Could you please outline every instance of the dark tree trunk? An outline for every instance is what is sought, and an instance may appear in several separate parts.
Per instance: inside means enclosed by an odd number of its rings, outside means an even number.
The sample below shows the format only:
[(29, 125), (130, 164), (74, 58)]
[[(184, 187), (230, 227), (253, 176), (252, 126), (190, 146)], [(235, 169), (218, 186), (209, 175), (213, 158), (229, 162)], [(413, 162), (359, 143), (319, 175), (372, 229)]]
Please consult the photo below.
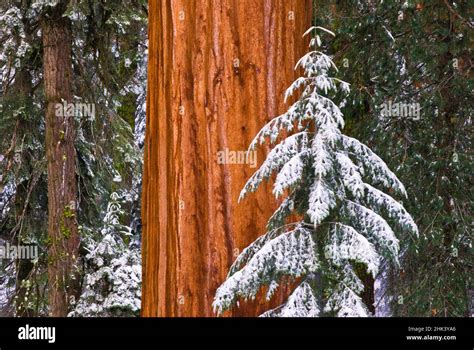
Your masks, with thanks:
[(44, 56), (44, 81), (46, 104), (46, 144), (48, 180), (48, 220), (49, 250), (48, 265), (50, 315), (58, 317), (67, 315), (69, 297), (75, 295), (74, 280), (75, 264), (78, 256), (79, 238), (76, 216), (77, 196), (76, 163), (76, 154), (74, 144), (75, 136), (74, 117), (57, 116), (56, 106), (64, 101), (72, 103), (72, 87), (71, 29), (69, 19), (61, 16), (55, 16), (43, 20), (42, 25)]

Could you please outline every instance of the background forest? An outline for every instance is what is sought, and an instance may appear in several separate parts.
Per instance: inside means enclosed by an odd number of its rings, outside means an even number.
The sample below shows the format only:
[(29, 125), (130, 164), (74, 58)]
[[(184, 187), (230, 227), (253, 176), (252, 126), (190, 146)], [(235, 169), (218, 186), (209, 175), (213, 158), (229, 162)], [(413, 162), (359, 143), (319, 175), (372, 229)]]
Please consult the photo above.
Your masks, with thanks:
[(77, 153), (75, 176), (78, 180), (78, 202), (77, 218), (81, 241), (79, 252), (81, 259), (78, 265), (81, 292), (77, 298), (71, 298), (71, 315), (95, 316), (118, 315), (138, 315), (140, 308), (140, 282), (141, 278), (139, 200), (145, 111), (146, 69), (146, 28), (147, 18), (146, 1), (56, 1), (56, 5), (42, 1), (2, 1), (0, 6), (1, 40), (0, 64), (1, 92), (1, 186), (1, 239), (13, 243), (38, 244), (40, 253), (39, 258), (33, 261), (1, 261), (1, 315), (34, 316), (48, 314), (48, 250), (47, 217), (48, 199), (45, 139), (45, 106), (42, 35), (40, 22), (51, 20), (47, 12), (60, 7), (61, 16), (69, 17), (71, 28), (73, 76), (71, 80), (75, 101), (94, 104), (95, 116), (75, 117), (77, 133), (74, 145)]
[[(143, 151), (145, 139), (148, 46), (147, 31), (148, 5), (146, 0), (55, 0), (0, 0), (0, 244), (38, 245), (40, 254), (36, 260), (0, 259), (0, 316), (43, 316), (51, 314), (51, 268), (54, 243), (48, 233), (48, 171), (46, 134), (49, 97), (45, 80), (48, 65), (45, 59), (45, 29), (66, 17), (71, 41), (71, 102), (94, 104), (95, 115), (76, 114), (73, 121), (75, 130), (73, 171), (68, 175), (77, 179), (77, 207), (61, 209), (65, 218), (75, 217), (80, 243), (71, 268), (73, 292), (66, 293), (67, 307), (62, 314), (72, 316), (139, 316), (141, 308), (141, 194)], [(372, 311), (379, 316), (470, 316), (474, 297), (472, 239), (472, 116), (474, 83), (472, 69), (473, 26), (472, 7), (468, 1), (435, 0), (429, 1), (323, 1), (313, 0), (313, 22), (334, 32), (334, 39), (323, 42), (323, 48), (339, 68), (338, 77), (352, 85), (342, 110), (346, 124), (344, 132), (366, 144), (383, 159), (405, 186), (408, 199), (402, 203), (418, 225), (419, 237), (399, 237), (401, 243), (400, 270), (388, 270), (371, 283), (379, 295)], [(389, 102), (417, 103), (421, 109), (419, 118), (385, 117), (380, 110)], [(283, 94), (273, 98), (283, 100)]]

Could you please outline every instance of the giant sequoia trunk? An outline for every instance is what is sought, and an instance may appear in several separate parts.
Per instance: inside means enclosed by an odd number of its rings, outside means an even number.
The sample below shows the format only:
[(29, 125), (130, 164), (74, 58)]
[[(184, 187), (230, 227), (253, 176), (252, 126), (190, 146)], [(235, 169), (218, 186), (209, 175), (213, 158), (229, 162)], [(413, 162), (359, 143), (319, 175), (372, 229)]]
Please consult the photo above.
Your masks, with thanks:
[(57, 105), (64, 101), (72, 103), (72, 93), (71, 89), (72, 81), (71, 32), (69, 20), (60, 16), (42, 20), (42, 25), (44, 56), (44, 83), (46, 103), (46, 143), (48, 182), (48, 217), (49, 253), (48, 260), (49, 294), (50, 312), (52, 316), (66, 316), (68, 311), (68, 300), (74, 290), (72, 276), (74, 272), (74, 267), (78, 254), (79, 241), (76, 217), (76, 207), (77, 187), (75, 166), (76, 162), (76, 155), (74, 145), (75, 134), (74, 117), (60, 116), (64, 111), (58, 113)]
[[(276, 204), (272, 199), (271, 188), (262, 186), (257, 193), (241, 203), (237, 203), (239, 193), (246, 181), (256, 169), (247, 164), (234, 164), (243, 159), (232, 158), (239, 152), (245, 151), (258, 130), (271, 118), (285, 110), (282, 95), (295, 76), (293, 69), (296, 62), (305, 52), (307, 43), (300, 37), (311, 24), (311, 0), (278, 1), (274, 0), (217, 0), (195, 1), (185, 0), (167, 1), (149, 1), (149, 88), (143, 188), (143, 261), (144, 265), (142, 316), (212, 316), (212, 301), (216, 289), (224, 279), (237, 253), (264, 232), (267, 219), (271, 216)], [(238, 310), (238, 315), (256, 316), (265, 308), (257, 301)], [(258, 152), (258, 161), (265, 159), (265, 149)], [(275, 298), (274, 302), (278, 305), (282, 301)]]

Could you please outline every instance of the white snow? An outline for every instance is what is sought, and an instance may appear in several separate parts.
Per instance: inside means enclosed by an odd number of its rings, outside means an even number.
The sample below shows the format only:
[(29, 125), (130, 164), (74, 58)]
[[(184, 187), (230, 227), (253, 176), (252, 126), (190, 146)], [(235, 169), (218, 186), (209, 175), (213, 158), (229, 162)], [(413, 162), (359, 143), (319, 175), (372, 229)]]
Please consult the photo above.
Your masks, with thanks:
[[(285, 304), (262, 315), (272, 317), (315, 317), (321, 314), (334, 314), (340, 317), (368, 317), (370, 313), (359, 295), (365, 287), (354, 271), (353, 263), (365, 264), (367, 271), (376, 279), (383, 259), (398, 265), (399, 241), (384, 217), (392, 219), (398, 229), (418, 234), (416, 225), (401, 203), (380, 190), (379, 186), (406, 197), (406, 192), (403, 185), (380, 157), (356, 139), (343, 135), (341, 130), (344, 126), (343, 115), (338, 105), (331, 100), (331, 94), (339, 92), (347, 93), (350, 85), (328, 74), (335, 67), (330, 57), (314, 49), (302, 57), (295, 66), (303, 68), (305, 75), (297, 79), (286, 91), (285, 100), (301, 89), (300, 98), (285, 113), (273, 119), (263, 127), (251, 143), (249, 151), (266, 142), (274, 145), (279, 138), (283, 138), (269, 153), (263, 164), (248, 181), (241, 193), (239, 199), (256, 190), (263, 181), (276, 174), (273, 190), (274, 197), (287, 196), (269, 220), (269, 232), (263, 235), (242, 252), (232, 267), (226, 281), (218, 288), (213, 305), (218, 314), (237, 304), (239, 299), (255, 298), (258, 291), (264, 286), (268, 286), (267, 298), (271, 298), (281, 282), (282, 275), (302, 279)], [(306, 214), (300, 223), (286, 224), (286, 220), (296, 210)], [(332, 281), (330, 286), (320, 286), (316, 289), (319, 274)], [(318, 295), (323, 288), (328, 298), (325, 305), (321, 305), (324, 298)], [(317, 243), (323, 245), (324, 257), (320, 256), (315, 237), (319, 237)], [(311, 40), (312, 46), (320, 45), (320, 40)], [(321, 28), (313, 27), (307, 33)], [(294, 133), (284, 138), (285, 133)], [(327, 264), (320, 264), (322, 258)]]

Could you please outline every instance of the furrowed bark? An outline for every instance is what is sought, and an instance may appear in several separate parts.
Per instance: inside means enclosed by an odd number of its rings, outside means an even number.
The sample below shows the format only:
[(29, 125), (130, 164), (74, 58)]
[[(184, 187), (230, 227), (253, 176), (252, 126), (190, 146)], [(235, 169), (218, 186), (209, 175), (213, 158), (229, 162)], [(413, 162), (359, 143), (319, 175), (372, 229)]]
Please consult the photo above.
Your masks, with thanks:
[(76, 156), (74, 144), (75, 136), (74, 117), (57, 115), (57, 104), (68, 103), (72, 103), (72, 84), (71, 33), (69, 19), (58, 16), (52, 18), (42, 19), (42, 25), (44, 56), (44, 84), (46, 103), (46, 143), (48, 182), (48, 226), (49, 248), (48, 265), (50, 315), (57, 317), (67, 315), (69, 298), (75, 294), (74, 282), (73, 278), (76, 260), (78, 256), (79, 239), (76, 215), (77, 199)]
[[(143, 277), (142, 316), (214, 316), (211, 305), (217, 288), (224, 280), (230, 266), (240, 251), (265, 231), (266, 224), (276, 205), (269, 185), (262, 186), (257, 192), (239, 204), (237, 200), (243, 186), (256, 169), (244, 164), (218, 163), (218, 152), (243, 152), (260, 129), (268, 120), (285, 111), (287, 106), (283, 105), (283, 93), (295, 78), (294, 65), (307, 49), (307, 41), (300, 37), (311, 24), (312, 2), (308, 0), (279, 1), (271, 0), (217, 0), (195, 1), (186, 0), (168, 1), (149, 1), (149, 63), (147, 116), (142, 207), (143, 231)], [(256, 316), (270, 307), (260, 298), (252, 303), (248, 303), (235, 311), (233, 315)], [(264, 160), (267, 149), (258, 150), (258, 163)], [(281, 297), (275, 297), (271, 305), (278, 305), (282, 301)]]

